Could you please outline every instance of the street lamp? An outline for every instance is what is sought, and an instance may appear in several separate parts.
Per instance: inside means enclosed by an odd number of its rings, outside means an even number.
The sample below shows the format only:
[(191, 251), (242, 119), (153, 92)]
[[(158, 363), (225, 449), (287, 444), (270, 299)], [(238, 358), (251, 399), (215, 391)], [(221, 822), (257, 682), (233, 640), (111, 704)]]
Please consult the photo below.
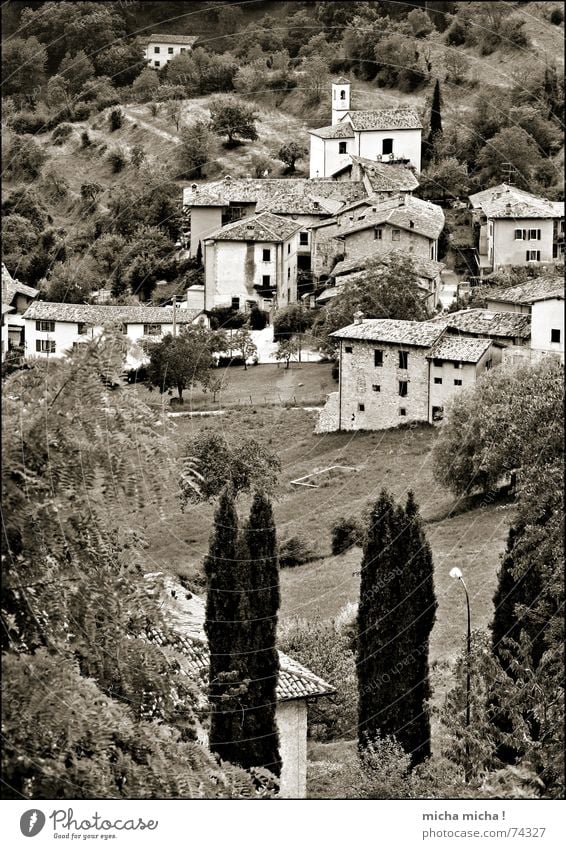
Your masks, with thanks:
[(465, 722), (466, 728), (466, 735), (465, 754), (466, 758), (465, 769), (465, 780), (467, 784), (471, 778), (469, 743), (469, 731), (471, 715), (470, 701), (471, 679), (471, 617), (469, 596), (462, 572), (457, 566), (450, 570), (450, 577), (460, 581), (464, 589), (466, 599), (467, 613), (467, 649), (466, 653), (467, 657), (466, 668), (466, 718)]

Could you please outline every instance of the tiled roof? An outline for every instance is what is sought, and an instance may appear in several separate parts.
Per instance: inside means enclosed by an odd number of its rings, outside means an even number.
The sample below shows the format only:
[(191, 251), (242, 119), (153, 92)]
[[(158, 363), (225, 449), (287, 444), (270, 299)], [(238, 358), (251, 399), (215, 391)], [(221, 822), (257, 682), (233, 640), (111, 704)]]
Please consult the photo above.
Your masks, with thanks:
[(553, 202), (504, 183), (498, 186), (479, 192), (469, 196), (469, 201), (474, 208), (480, 208), (488, 218), (509, 218), (513, 219), (526, 218), (551, 218), (564, 217), (564, 202)]
[(336, 210), (336, 203), (342, 205), (366, 197), (367, 192), (362, 181), (341, 181), (318, 179), (270, 179), (234, 178), (230, 177), (200, 186), (194, 184), (183, 189), (183, 204), (188, 207), (228, 206), (231, 202), (235, 204), (256, 203), (256, 213), (267, 211), (276, 214), (304, 214), (308, 215), (333, 214)]
[[(164, 605), (167, 612), (167, 619), (173, 633), (166, 635), (154, 629), (148, 634), (149, 638), (160, 645), (169, 647), (174, 650), (186, 674), (205, 684), (209, 665), (208, 644), (204, 629), (205, 617), (205, 604), (203, 599), (186, 591), (181, 585), (169, 578), (164, 581), (165, 586)], [(277, 700), (282, 701), (327, 695), (335, 692), (333, 687), (302, 665), (282, 652), (278, 652), (280, 666), (276, 691)]]
[(340, 76), (337, 78), (332, 80), (332, 83), (338, 85), (349, 85), (351, 81), (343, 76)]
[(354, 133), (350, 123), (343, 123), (341, 122), (336, 124), (327, 126), (320, 128), (309, 130), (309, 133), (323, 139), (337, 139), (352, 138), (354, 137)]
[(530, 305), (533, 301), (550, 297), (564, 297), (564, 279), (558, 275), (545, 275), (516, 286), (505, 288), (499, 288), (485, 292), (487, 301), (498, 301), (515, 304)]
[(399, 250), (393, 249), (383, 253), (375, 253), (359, 257), (347, 258), (338, 263), (331, 272), (331, 276), (335, 277), (357, 271), (365, 270), (368, 264), (374, 263), (388, 265), (392, 259), (399, 258), (406, 258), (412, 261), (418, 276), (431, 280), (435, 279), (446, 266), (442, 263), (419, 256), (415, 256)]
[(1, 314), (3, 315), (7, 313), (13, 312), (15, 309), (15, 307), (8, 303), (6, 303), (2, 301), (1, 310)]
[(413, 231), (432, 239), (437, 239), (443, 228), (445, 219), (443, 209), (439, 206), (409, 195), (381, 202), (365, 211), (345, 229), (341, 230), (339, 235), (343, 236), (387, 222), (391, 226)]
[(148, 38), (148, 43), (159, 42), (164, 43), (184, 45), (192, 45), (198, 40), (198, 36), (192, 36), (158, 33), (153, 33)]
[(412, 191), (420, 185), (412, 169), (402, 163), (377, 161), (352, 155), (351, 158), (353, 163), (359, 165), (367, 177), (374, 192), (395, 191)]
[(246, 241), (269, 242), (280, 242), (287, 239), (299, 230), (301, 225), (287, 219), (268, 212), (264, 212), (254, 216), (250, 216), (231, 223), (208, 235), (205, 239), (212, 239), (216, 241)]
[(7, 280), (3, 275), (2, 280), (2, 300), (10, 304), (18, 293), (34, 299), (40, 292), (36, 289), (26, 285), (10, 277)]
[(478, 362), (492, 343), (490, 339), (465, 338), (458, 336), (444, 336), (434, 343), (426, 357), (431, 358), (452, 361), (469, 362), (474, 363)]
[[(23, 315), (24, 319), (35, 319), (52, 320), (64, 322), (84, 322), (98, 326), (113, 322), (124, 324), (143, 324), (150, 323), (173, 324), (173, 309), (168, 307), (92, 305), (59, 303), (39, 301), (31, 304)], [(176, 324), (190, 324), (203, 311), (177, 308), (176, 313)]]
[(393, 109), (367, 110), (357, 110), (348, 112), (343, 121), (350, 120), (354, 130), (358, 131), (375, 130), (402, 129), (422, 129), (422, 121), (414, 110), (409, 107), (401, 107)]
[(390, 319), (365, 319), (359, 324), (351, 324), (334, 332), (330, 335), (337, 338), (402, 344), (423, 347), (429, 347), (443, 332), (443, 328), (429, 321), (421, 322)]
[(510, 312), (494, 312), (482, 309), (470, 309), (437, 316), (429, 321), (443, 327), (463, 333), (477, 334), (487, 337), (505, 337), (512, 338), (519, 337), (525, 339), (530, 337), (531, 320), (529, 315)]

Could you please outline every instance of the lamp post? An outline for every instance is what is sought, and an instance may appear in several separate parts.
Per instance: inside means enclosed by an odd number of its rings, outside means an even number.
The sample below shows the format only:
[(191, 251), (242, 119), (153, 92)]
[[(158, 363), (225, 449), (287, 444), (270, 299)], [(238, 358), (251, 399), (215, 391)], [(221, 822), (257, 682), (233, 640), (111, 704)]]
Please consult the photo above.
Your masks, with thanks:
[(470, 694), (471, 690), (471, 616), (469, 596), (462, 572), (457, 566), (450, 570), (450, 577), (459, 580), (464, 589), (466, 599), (467, 613), (467, 639), (466, 662), (466, 717), (465, 721), (466, 731), (465, 756), (466, 760), (465, 765), (465, 782), (468, 783), (471, 777), (470, 762), (469, 740), (468, 736), (470, 724), (471, 716)]

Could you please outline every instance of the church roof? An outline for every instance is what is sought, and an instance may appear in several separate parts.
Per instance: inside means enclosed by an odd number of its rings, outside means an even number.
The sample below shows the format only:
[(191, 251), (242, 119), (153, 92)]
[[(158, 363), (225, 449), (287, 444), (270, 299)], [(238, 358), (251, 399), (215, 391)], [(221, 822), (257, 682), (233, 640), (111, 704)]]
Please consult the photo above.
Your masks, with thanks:
[(348, 85), (350, 84), (350, 80), (349, 80), (343, 76), (339, 76), (339, 77), (333, 80), (332, 81), (333, 84), (340, 85)]
[(351, 155), (353, 165), (359, 165), (362, 171), (367, 177), (374, 192), (412, 191), (420, 186), (413, 170), (402, 163), (377, 161), (362, 157)]
[(348, 112), (343, 121), (350, 121), (352, 126), (355, 131), (363, 131), (397, 129), (422, 129), (422, 121), (414, 110), (409, 107), (400, 107), (393, 109), (365, 110), (356, 110)]
[(309, 130), (309, 134), (317, 136), (323, 139), (335, 139), (354, 138), (354, 133), (352, 127), (349, 122), (341, 122), (336, 124), (312, 130)]

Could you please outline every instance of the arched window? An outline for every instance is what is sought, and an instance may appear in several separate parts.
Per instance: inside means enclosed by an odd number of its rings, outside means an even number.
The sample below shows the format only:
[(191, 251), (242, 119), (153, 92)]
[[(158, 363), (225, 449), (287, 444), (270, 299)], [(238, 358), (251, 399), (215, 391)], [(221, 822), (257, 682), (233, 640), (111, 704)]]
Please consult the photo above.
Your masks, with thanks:
[(345, 90), (341, 90), (340, 93), (340, 98), (341, 100), (345, 100), (346, 98), (346, 92)]

